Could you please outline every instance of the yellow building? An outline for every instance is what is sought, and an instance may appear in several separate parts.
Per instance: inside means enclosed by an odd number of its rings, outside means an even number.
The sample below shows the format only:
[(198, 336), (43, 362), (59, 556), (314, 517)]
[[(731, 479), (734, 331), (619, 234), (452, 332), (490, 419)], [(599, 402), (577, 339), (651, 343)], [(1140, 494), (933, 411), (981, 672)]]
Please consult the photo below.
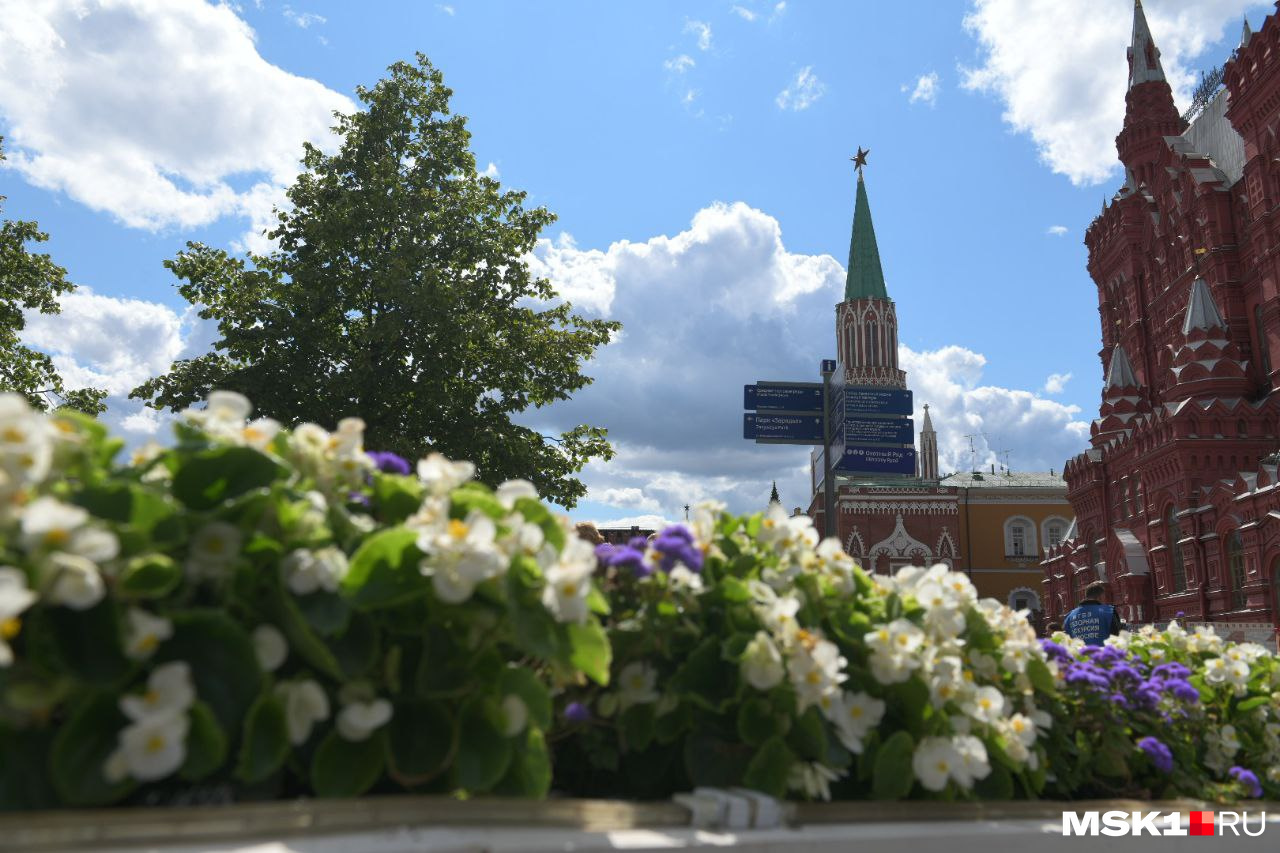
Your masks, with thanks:
[(1041, 611), (1042, 568), (1043, 550), (1065, 539), (1074, 517), (1066, 495), (1066, 484), (1061, 475), (1053, 472), (1018, 473), (993, 470), (989, 472), (958, 473), (942, 478), (940, 486), (956, 488), (961, 562), (981, 596), (995, 598), (1013, 607)]

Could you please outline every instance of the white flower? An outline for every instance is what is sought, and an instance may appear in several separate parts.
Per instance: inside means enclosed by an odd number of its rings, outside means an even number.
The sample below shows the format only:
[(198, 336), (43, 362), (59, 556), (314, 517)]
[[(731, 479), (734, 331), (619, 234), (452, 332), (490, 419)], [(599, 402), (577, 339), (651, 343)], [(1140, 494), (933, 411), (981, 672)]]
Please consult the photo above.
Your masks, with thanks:
[(872, 653), (870, 660), (873, 677), (882, 684), (900, 683), (907, 680), (912, 672), (922, 663), (916, 654), (924, 640), (924, 633), (907, 619), (897, 619), (887, 625), (878, 625), (874, 631), (865, 635), (865, 640)]
[(1020, 713), (1015, 713), (1000, 723), (1000, 729), (1011, 742), (1016, 741), (1027, 747), (1034, 746), (1037, 736), (1037, 728), (1032, 719)]
[(1204, 664), (1204, 678), (1207, 683), (1214, 684), (1230, 684), (1239, 692), (1245, 689), (1251, 672), (1249, 664), (1243, 658), (1233, 659), (1226, 657), (1208, 659)]
[(417, 463), (417, 474), (427, 487), (430, 493), (439, 496), (446, 495), (458, 487), (472, 479), (476, 469), (472, 463), (464, 461), (456, 462), (450, 461), (440, 453), (433, 453)]
[(0, 570), (0, 667), (7, 667), (13, 663), (13, 652), (7, 642), (16, 637), (21, 628), (20, 614), (33, 604), (38, 596), (27, 587), (26, 576), (21, 570), (4, 565)]
[(105, 586), (97, 566), (90, 560), (74, 554), (56, 552), (48, 556), (44, 572), (47, 601), (77, 610), (86, 610), (97, 604), (105, 595)]
[(503, 734), (508, 737), (513, 737), (524, 731), (527, 725), (528, 711), (526, 704), (520, 697), (514, 694), (508, 694), (503, 699), (501, 706), (504, 721)]
[(191, 681), (189, 665), (185, 662), (176, 661), (158, 666), (149, 677), (146, 691), (140, 695), (126, 694), (119, 699), (119, 706), (122, 712), (135, 722), (151, 718), (169, 717), (185, 712), (195, 702), (195, 691)]
[(632, 662), (623, 668), (618, 674), (618, 695), (620, 707), (624, 710), (634, 705), (656, 703), (660, 697), (656, 688), (657, 672), (653, 667), (641, 662)]
[(751, 588), (755, 594), (768, 589), (770, 598), (756, 608), (757, 615), (773, 635), (785, 646), (791, 643), (799, 629), (795, 617), (800, 607), (800, 600), (793, 595), (777, 596), (768, 586), (757, 581), (751, 581), (756, 585)]
[(585, 623), (588, 617), (587, 597), (590, 591), (591, 577), (596, 565), (594, 549), (589, 543), (575, 538), (567, 541), (556, 563), (546, 570), (546, 584), (542, 593), (542, 603), (560, 622)]
[(1218, 743), (1228, 758), (1232, 757), (1241, 749), (1241, 744), (1234, 726), (1230, 725), (1223, 725), (1220, 729), (1218, 735)]
[(429, 556), (421, 562), (421, 572), (431, 577), (436, 594), (444, 602), (454, 604), (462, 603), (470, 598), (476, 585), (503, 572), (508, 559), (496, 541), (497, 529), (492, 519), (479, 510), (472, 510), (465, 520), (452, 519), (419, 529), (418, 548)]
[(507, 480), (500, 484), (495, 491), (495, 495), (504, 508), (509, 510), (513, 509), (517, 499), (526, 498), (534, 500), (538, 500), (538, 493), (533, 484), (526, 480), (521, 479)]
[(286, 641), (282, 633), (272, 625), (262, 624), (255, 628), (252, 635), (256, 658), (264, 671), (271, 672), (279, 668), (287, 658), (288, 648)]
[(952, 737), (952, 744), (961, 760), (952, 773), (952, 778), (963, 788), (971, 788), (975, 781), (985, 778), (990, 772), (988, 753), (984, 744), (977, 736), (961, 734)]
[(329, 592), (335, 592), (348, 570), (348, 561), (346, 556), (339, 548), (327, 546), (316, 550), (296, 549), (286, 556), (282, 562), (282, 568), (289, 588), (296, 595), (306, 595), (322, 589)]
[(966, 714), (977, 722), (988, 724), (994, 724), (1003, 717), (1004, 705), (1004, 698), (1000, 691), (994, 687), (985, 686), (977, 689), (969, 701), (964, 704), (963, 709)]
[(289, 438), (290, 447), (304, 456), (315, 457), (323, 455), (329, 445), (329, 433), (321, 427), (313, 423), (303, 423), (294, 428)]
[(220, 579), (224, 574), (226, 569), (234, 563), (238, 557), (242, 541), (240, 531), (234, 526), (224, 522), (215, 521), (204, 524), (192, 537), (185, 568), (190, 578), (194, 581), (209, 579)]
[(306, 742), (310, 736), (315, 723), (325, 720), (330, 716), (330, 707), (328, 697), (316, 681), (308, 679), (277, 684), (274, 689), (275, 695), (280, 698), (284, 707), (288, 734), (291, 744), (298, 746)]
[(130, 467), (140, 468), (149, 464), (161, 456), (164, 452), (164, 447), (155, 440), (151, 440), (136, 449), (130, 454), (129, 461)]
[(202, 413), (205, 421), (211, 420), (231, 424), (239, 424), (247, 420), (252, 411), (252, 405), (246, 396), (236, 392), (223, 390), (212, 390), (208, 396), (205, 408)]
[(964, 761), (949, 737), (924, 737), (918, 744), (913, 754), (912, 765), (915, 776), (926, 789), (937, 792), (942, 791)]
[(135, 660), (146, 659), (154, 653), (160, 643), (172, 636), (173, 630), (171, 621), (139, 608), (131, 608), (126, 612), (125, 651), (127, 656)]
[(138, 720), (120, 731), (118, 749), (108, 758), (103, 772), (109, 782), (118, 782), (130, 776), (139, 781), (147, 782), (165, 778), (178, 770), (186, 759), (185, 743), (189, 727), (189, 719), (185, 713), (150, 716)]
[(49, 497), (42, 497), (35, 500), (22, 511), (21, 540), (27, 552), (46, 551), (60, 551), (100, 562), (114, 558), (118, 554), (119, 544), (114, 534), (88, 525), (89, 515), (84, 509), (66, 504)]
[(839, 653), (838, 646), (807, 631), (798, 631), (797, 641), (790, 651), (787, 663), (788, 673), (796, 692), (798, 712), (802, 712), (812, 705), (826, 706), (824, 699), (838, 695), (838, 687), (847, 677), (843, 670), (847, 662)]
[(541, 560), (548, 552), (552, 558), (549, 562), (554, 561), (554, 547), (547, 552), (545, 534), (541, 526), (528, 522), (519, 513), (514, 513), (505, 520), (505, 525), (510, 532), (500, 540), (500, 546), (503, 552), (511, 557), (522, 556), (534, 558), (542, 565)]
[(952, 596), (943, 584), (935, 581), (928, 581), (918, 586), (915, 592), (917, 600), (925, 609), (924, 621), (926, 630), (935, 636), (941, 638), (953, 638), (959, 636), (966, 629), (965, 615), (961, 602)]
[(388, 700), (379, 698), (368, 702), (357, 701), (345, 705), (338, 714), (336, 724), (339, 735), (349, 741), (356, 742), (366, 740), (375, 730), (389, 722), (392, 716), (392, 705)]
[(240, 438), (245, 445), (260, 450), (265, 450), (280, 431), (282, 425), (277, 421), (270, 418), (259, 418), (245, 425), (240, 431)]
[(703, 590), (703, 582), (700, 575), (691, 571), (682, 564), (677, 564), (668, 575), (668, 582), (673, 590), (682, 591), (687, 591), (697, 594)]
[(861, 754), (863, 750), (863, 742), (867, 733), (878, 726), (884, 714), (886, 706), (883, 701), (875, 698), (864, 692), (855, 693), (846, 691), (839, 704), (840, 714), (836, 720), (837, 734), (843, 745), (855, 754)]
[(796, 762), (791, 765), (788, 777), (788, 789), (802, 792), (808, 799), (820, 799), (826, 801), (830, 800), (830, 782), (839, 780), (844, 775), (820, 763)]
[(759, 690), (769, 690), (780, 684), (785, 674), (781, 654), (766, 632), (758, 631), (753, 639), (747, 646), (740, 664), (743, 676), (749, 684)]
[(0, 393), (0, 469), (19, 484), (40, 482), (45, 479), (49, 471), (53, 455), (53, 429), (48, 419), (33, 410), (25, 398), (15, 393)]

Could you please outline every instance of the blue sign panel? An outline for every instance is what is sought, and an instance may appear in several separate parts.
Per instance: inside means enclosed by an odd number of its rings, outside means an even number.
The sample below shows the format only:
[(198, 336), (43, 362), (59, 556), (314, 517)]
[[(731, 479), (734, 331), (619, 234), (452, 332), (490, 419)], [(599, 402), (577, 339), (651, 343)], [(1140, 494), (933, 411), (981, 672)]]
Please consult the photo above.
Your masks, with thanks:
[(823, 359), (821, 363), (821, 372), (825, 374), (836, 372), (836, 360), (832, 359)]
[(908, 390), (848, 385), (845, 389), (845, 413), (850, 416), (867, 415), (912, 415), (912, 392)]
[(862, 445), (847, 445), (837, 467), (841, 473), (888, 474), (914, 475), (916, 471), (916, 451), (912, 448), (879, 447)]
[(913, 421), (909, 418), (865, 418), (847, 417), (844, 421), (843, 426), (845, 441), (851, 444), (912, 444), (915, 438)]
[(744, 413), (743, 430), (743, 437), (765, 443), (769, 442), (807, 444), (817, 444), (822, 442), (822, 418), (817, 415), (812, 415), (785, 413), (772, 413), (762, 414)]
[(820, 412), (822, 404), (822, 392), (820, 383), (768, 383), (763, 382), (753, 385), (744, 385), (744, 408), (750, 410), (800, 412)]

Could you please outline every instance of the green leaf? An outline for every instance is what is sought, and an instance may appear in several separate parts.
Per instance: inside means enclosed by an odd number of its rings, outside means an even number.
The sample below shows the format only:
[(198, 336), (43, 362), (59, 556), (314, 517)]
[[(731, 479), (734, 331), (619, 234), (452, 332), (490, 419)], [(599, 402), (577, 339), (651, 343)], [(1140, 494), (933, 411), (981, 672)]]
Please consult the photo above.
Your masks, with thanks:
[(788, 775), (797, 758), (783, 739), (775, 736), (765, 741), (755, 753), (747, 767), (742, 782), (743, 786), (780, 799), (786, 795)]
[(1240, 702), (1236, 707), (1236, 713), (1245, 713), (1267, 704), (1272, 701), (1270, 696), (1257, 696)]
[(422, 555), (416, 547), (417, 534), (404, 528), (393, 528), (372, 534), (351, 557), (349, 570), (341, 582), (342, 593), (357, 607), (367, 609), (393, 606), (426, 594), (430, 587), (430, 580), (421, 574), (419, 566)]
[(351, 608), (348, 602), (338, 595), (321, 590), (310, 594), (293, 597), (294, 603), (312, 629), (322, 636), (329, 637), (340, 633), (346, 629), (351, 613)]
[(421, 784), (430, 780), (446, 770), (454, 758), (458, 745), (458, 729), (448, 707), (445, 703), (423, 700), (409, 700), (396, 703), (392, 719), (387, 727), (389, 775), (406, 787)]
[(727, 602), (740, 603), (751, 601), (751, 594), (746, 583), (733, 576), (723, 577), (718, 585), (721, 595)]
[(628, 750), (633, 751), (642, 751), (648, 748), (654, 737), (655, 731), (655, 706), (651, 703), (630, 706), (620, 715), (621, 732)]
[(656, 718), (655, 725), (655, 737), (659, 743), (667, 744), (671, 743), (684, 734), (692, 724), (693, 712), (689, 704), (681, 703), (673, 710)]
[(535, 798), (545, 797), (550, 788), (552, 776), (551, 758), (542, 732), (534, 728), (528, 728), (518, 742), (507, 773), (494, 789), (495, 794)]
[(352, 616), (345, 632), (339, 637), (329, 642), (329, 646), (332, 653), (346, 679), (352, 679), (364, 676), (378, 661), (380, 650), (379, 632), (372, 617), (368, 613), (356, 612)]
[(149, 532), (159, 524), (173, 516), (177, 511), (177, 506), (165, 496), (138, 484), (119, 483), (90, 486), (72, 497), (73, 502), (87, 510), (97, 518), (130, 526), (142, 532)]
[(565, 543), (565, 533), (551, 512), (545, 506), (535, 499), (525, 497), (516, 499), (514, 507), (528, 522), (536, 524), (542, 529), (546, 540), (558, 551), (562, 550)]
[(237, 731), (246, 713), (259, 694), (263, 678), (252, 641), (246, 631), (224, 612), (213, 610), (191, 610), (172, 614), (173, 636), (161, 645), (156, 655), (157, 663), (178, 660), (189, 664), (198, 697), (209, 705), (223, 728), (228, 731)]
[(740, 683), (738, 666), (723, 659), (720, 640), (709, 636), (687, 658), (670, 680), (668, 686), (671, 691), (709, 710), (718, 712), (728, 705), (737, 693)]
[(915, 743), (911, 735), (905, 731), (898, 731), (885, 740), (877, 749), (873, 772), (872, 794), (875, 799), (886, 800), (897, 800), (906, 797), (911, 791), (914, 780), (912, 765), (912, 760)]
[(338, 681), (344, 680), (343, 669), (333, 650), (319, 638), (297, 606), (296, 598), (286, 588), (276, 567), (269, 567), (261, 575), (268, 611), (285, 634), (291, 650), (317, 670)]
[(218, 770), (225, 760), (227, 751), (227, 738), (210, 708), (204, 702), (196, 701), (189, 710), (189, 728), (186, 743), (187, 756), (179, 772), (182, 778), (191, 781), (201, 780)]
[(1026, 671), (1029, 678), (1036, 690), (1046, 694), (1055, 694), (1057, 687), (1055, 679), (1045, 662), (1036, 658), (1032, 658), (1028, 660)]
[(457, 756), (454, 767), (454, 781), (456, 786), (471, 793), (484, 793), (494, 787), (505, 775), (512, 759), (513, 750), (510, 739), (506, 737), (493, 724), (485, 713), (474, 703), (462, 712)]
[(787, 743), (802, 760), (810, 761), (825, 762), (828, 749), (828, 740), (822, 715), (816, 706), (811, 706), (794, 724), (787, 736)]
[(992, 766), (989, 774), (983, 779), (977, 782), (974, 790), (983, 800), (1007, 800), (1012, 799), (1014, 792), (1013, 780), (1009, 770), (998, 764)]
[(756, 751), (750, 747), (732, 740), (728, 740), (711, 731), (694, 729), (684, 740), (683, 758), (686, 772), (694, 785), (717, 787), (731, 787), (743, 783), (744, 775)]
[(775, 713), (771, 703), (764, 699), (756, 697), (745, 700), (739, 707), (736, 724), (739, 738), (748, 745), (758, 747), (768, 740), (783, 733), (780, 716)]
[(499, 693), (504, 696), (510, 694), (518, 696), (524, 703), (528, 711), (529, 722), (541, 729), (550, 729), (552, 721), (552, 704), (550, 694), (546, 686), (534, 672), (524, 667), (510, 666), (502, 672), (499, 683)]
[(572, 623), (567, 626), (570, 648), (569, 663), (582, 672), (589, 678), (602, 686), (608, 686), (612, 656), (609, 640), (603, 629), (594, 619), (582, 624)]
[(0, 726), (0, 785), (0, 812), (50, 809), (58, 805), (57, 794), (49, 778), (48, 768), (53, 733), (46, 730), (11, 731)]
[(361, 742), (351, 742), (341, 737), (336, 731), (332, 731), (321, 741), (314, 754), (311, 766), (311, 784), (317, 795), (323, 797), (352, 797), (362, 794), (375, 784), (384, 770), (386, 749), (384, 732), (380, 729)]
[(374, 474), (373, 493), (378, 518), (382, 523), (390, 525), (398, 524), (418, 510), (422, 503), (423, 485), (417, 477), (383, 473)]
[(236, 777), (244, 782), (252, 784), (267, 778), (281, 767), (289, 753), (291, 745), (289, 739), (286, 712), (283, 702), (272, 693), (264, 693), (258, 697), (250, 709), (245, 719), (235, 773)]
[(182, 569), (172, 558), (158, 552), (134, 557), (127, 562), (117, 581), (117, 589), (123, 594), (134, 597), (148, 599), (160, 598), (172, 592), (182, 580)]
[(209, 510), (246, 493), (269, 485), (287, 474), (286, 469), (264, 454), (250, 447), (223, 447), (198, 453), (182, 462), (172, 480), (172, 494), (185, 505), (193, 510)]
[(1129, 772), (1126, 757), (1127, 750), (1108, 744), (1098, 751), (1094, 758), (1094, 766), (1099, 775), (1110, 777), (1126, 777)]
[(122, 646), (122, 629), (116, 604), (109, 598), (105, 598), (96, 605), (84, 611), (58, 606), (42, 606), (28, 611), (25, 632), (29, 643), (38, 645), (37, 657), (42, 652), (49, 657), (47, 663), (67, 672), (92, 686), (107, 686), (119, 683), (133, 670), (133, 664), (125, 657)]
[(51, 780), (64, 804), (74, 806), (102, 806), (116, 802), (128, 795), (137, 785), (132, 779), (126, 779), (118, 783), (109, 783), (104, 774), (105, 763), (118, 746), (118, 735), (128, 722), (117, 708), (115, 695), (94, 694), (73, 709), (68, 719), (60, 728), (54, 739), (50, 756)]
[(507, 516), (507, 511), (493, 494), (486, 488), (476, 483), (468, 483), (454, 490), (450, 502), (450, 517), (463, 521), (473, 511), (478, 511), (488, 516), (495, 521), (501, 521)]

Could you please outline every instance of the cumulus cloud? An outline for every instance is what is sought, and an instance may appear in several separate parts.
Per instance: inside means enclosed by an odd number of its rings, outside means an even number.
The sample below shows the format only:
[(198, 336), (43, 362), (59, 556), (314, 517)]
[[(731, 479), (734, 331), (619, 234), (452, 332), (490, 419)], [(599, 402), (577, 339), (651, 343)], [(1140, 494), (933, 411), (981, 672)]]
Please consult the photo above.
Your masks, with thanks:
[[(845, 271), (832, 256), (794, 253), (786, 248), (778, 221), (762, 211), (737, 203), (712, 205), (698, 212), (686, 230), (637, 242), (619, 241), (604, 249), (580, 248), (568, 235), (539, 242), (530, 260), (535, 273), (549, 278), (580, 312), (622, 320), (623, 332), (585, 367), (597, 381), (567, 401), (527, 415), (529, 424), (553, 432), (584, 422), (607, 427), (618, 454), (609, 462), (594, 462), (582, 472), (590, 500), (617, 507), (617, 517), (647, 511), (671, 520), (683, 517), (683, 505), (705, 499), (725, 500), (737, 512), (764, 509), (775, 478), (787, 509), (809, 503), (810, 479), (807, 447), (757, 445), (742, 439), (742, 386), (762, 380), (816, 380), (820, 360), (834, 351), (833, 307), (842, 293)], [(919, 353), (903, 347), (900, 357), (920, 409), (927, 402), (940, 439), (943, 467), (953, 471), (968, 463), (966, 433), (989, 433), (992, 445), (983, 445), (981, 462), (995, 449), (1012, 448), (1015, 467), (1055, 468), (1087, 443), (1087, 425), (1075, 420), (1076, 410), (1025, 391), (983, 384), (984, 356), (956, 346)]]
[(798, 111), (805, 110), (825, 94), (825, 85), (812, 71), (812, 66), (806, 66), (799, 71), (789, 85), (778, 94), (775, 101), (779, 109)]
[(1065, 388), (1067, 382), (1071, 379), (1073, 374), (1070, 372), (1065, 373), (1052, 373), (1047, 378), (1043, 389), (1046, 393), (1055, 394), (1061, 393)]
[(918, 77), (913, 87), (903, 86), (902, 91), (906, 92), (910, 87), (909, 103), (924, 103), (931, 107), (936, 106), (937, 99), (940, 87), (939, 76), (936, 70)]
[(169, 417), (143, 408), (140, 402), (128, 400), (129, 391), (146, 380), (167, 370), (175, 359), (206, 352), (217, 331), (214, 324), (200, 319), (191, 307), (180, 314), (160, 303), (101, 295), (84, 286), (60, 298), (61, 313), (54, 316), (27, 312), (23, 343), (48, 353), (69, 388), (95, 387), (107, 390), (108, 422), (136, 435), (153, 435)]
[(697, 20), (686, 20), (684, 28), (684, 32), (695, 36), (698, 49), (702, 51), (707, 51), (711, 49), (712, 45), (712, 30), (710, 24), (706, 22)]
[[(964, 87), (996, 96), (1004, 106), (1003, 118), (1016, 131), (1030, 136), (1045, 164), (1077, 185), (1097, 184), (1109, 179), (1118, 168), (1114, 140), (1122, 125), (1128, 68), (1125, 56), (1132, 32), (1132, 4), (1113, 0), (1077, 0), (1068, 4), (1052, 0), (975, 0), (963, 26), (979, 43), (978, 65), (962, 69)], [(1228, 23), (1238, 27), (1242, 8), (1240, 0), (1172, 0), (1145, 7), (1147, 18), (1177, 101), (1185, 105), (1196, 82), (1197, 60), (1208, 46), (1220, 40)]]
[(10, 155), (7, 165), (39, 188), (61, 192), (94, 210), (105, 211), (127, 226), (146, 229), (198, 227), (231, 215), (249, 220), (248, 246), (263, 248), (259, 233), (270, 221), (271, 208), (297, 173), (304, 140), (328, 147), (333, 110), (352, 111), (352, 101), (313, 80), (291, 74), (265, 60), (256, 49), (253, 30), (228, 6), (193, 0), (132, 0), (110, 3), (51, 0), (39, 3), (0, 2), (0, 111)]
[(1069, 229), (1063, 225), (1051, 225), (1046, 230), (1046, 234), (1053, 236), (1063, 236), (1067, 234)]
[(757, 13), (753, 11), (738, 5), (733, 5), (731, 11), (746, 21), (751, 22), (755, 21), (758, 17)]
[(664, 68), (669, 71), (676, 74), (682, 74), (695, 66), (695, 61), (692, 57), (682, 54), (664, 61)]
[(496, 180), (500, 178), (500, 172), (496, 164), (490, 161), (485, 169), (479, 174)]

